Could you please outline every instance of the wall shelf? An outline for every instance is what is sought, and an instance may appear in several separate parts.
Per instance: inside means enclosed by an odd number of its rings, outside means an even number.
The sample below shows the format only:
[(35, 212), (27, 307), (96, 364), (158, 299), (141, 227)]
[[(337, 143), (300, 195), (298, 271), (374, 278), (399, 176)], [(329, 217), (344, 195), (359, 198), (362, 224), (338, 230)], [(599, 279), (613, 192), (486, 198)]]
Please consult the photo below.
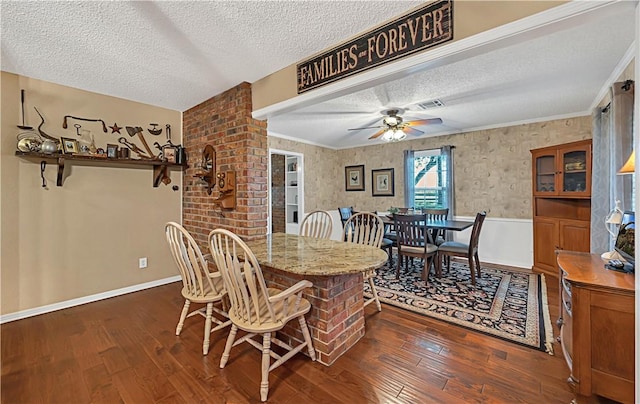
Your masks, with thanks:
[(145, 168), (151, 166), (153, 169), (153, 187), (158, 187), (161, 182), (168, 184), (169, 177), (168, 172), (170, 167), (184, 168), (187, 164), (177, 164), (156, 160), (109, 158), (98, 157), (87, 155), (65, 154), (58, 153), (54, 154), (47, 154), (35, 152), (26, 152), (16, 151), (15, 155), (26, 160), (38, 163), (44, 162), (56, 164), (58, 169), (56, 185), (61, 187), (69, 173), (66, 167), (71, 165), (88, 166), (114, 167), (119, 168)]

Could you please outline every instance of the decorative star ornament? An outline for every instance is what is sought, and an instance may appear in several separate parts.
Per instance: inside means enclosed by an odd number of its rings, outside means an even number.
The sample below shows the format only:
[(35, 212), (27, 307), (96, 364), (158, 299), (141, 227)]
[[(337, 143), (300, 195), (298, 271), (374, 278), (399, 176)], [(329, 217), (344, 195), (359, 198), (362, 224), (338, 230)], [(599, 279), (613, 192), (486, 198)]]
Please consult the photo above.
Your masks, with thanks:
[(116, 133), (120, 134), (120, 129), (122, 129), (122, 127), (120, 127), (116, 124), (118, 123), (114, 123), (114, 125), (110, 127), (112, 131), (111, 134)]

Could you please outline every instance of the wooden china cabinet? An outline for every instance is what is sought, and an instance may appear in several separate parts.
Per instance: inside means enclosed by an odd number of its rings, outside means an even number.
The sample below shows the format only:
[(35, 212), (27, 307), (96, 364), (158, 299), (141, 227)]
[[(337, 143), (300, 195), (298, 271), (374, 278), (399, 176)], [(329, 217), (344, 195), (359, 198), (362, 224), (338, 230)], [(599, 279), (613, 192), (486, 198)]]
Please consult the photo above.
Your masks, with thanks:
[(591, 169), (592, 157), (591, 140), (585, 140), (532, 150), (533, 235), (534, 253), (533, 270), (557, 277), (558, 272), (555, 250), (564, 250), (582, 252), (590, 252), (591, 185)]

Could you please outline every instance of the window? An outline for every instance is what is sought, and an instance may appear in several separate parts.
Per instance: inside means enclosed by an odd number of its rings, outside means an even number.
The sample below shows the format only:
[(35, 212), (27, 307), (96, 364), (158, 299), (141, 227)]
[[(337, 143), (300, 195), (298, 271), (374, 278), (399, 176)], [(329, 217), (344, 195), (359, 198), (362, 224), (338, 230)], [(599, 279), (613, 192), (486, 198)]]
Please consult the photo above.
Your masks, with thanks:
[(448, 170), (447, 155), (442, 153), (441, 149), (429, 149), (431, 150), (412, 151), (408, 151), (405, 156), (407, 173), (405, 180), (406, 194), (405, 202), (407, 207), (422, 208), (451, 208), (449, 200), (452, 187)]

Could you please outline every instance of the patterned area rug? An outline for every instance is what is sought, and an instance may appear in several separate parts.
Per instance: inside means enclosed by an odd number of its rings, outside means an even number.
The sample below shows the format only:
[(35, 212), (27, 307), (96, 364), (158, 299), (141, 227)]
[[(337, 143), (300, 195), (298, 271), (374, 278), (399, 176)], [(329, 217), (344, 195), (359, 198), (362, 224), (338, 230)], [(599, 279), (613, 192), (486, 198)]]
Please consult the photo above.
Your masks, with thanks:
[[(421, 278), (422, 264), (421, 260), (415, 260), (414, 265), (409, 265), (408, 271), (402, 268), (399, 281), (395, 277), (395, 262), (392, 270), (386, 267), (380, 268), (374, 281), (381, 302), (455, 324), (490, 335), (553, 354), (553, 336), (547, 301), (546, 286), (544, 275), (523, 271), (512, 271), (483, 264), (481, 278), (476, 279), (475, 287), (471, 285), (470, 273), (468, 265), (452, 261), (449, 274), (443, 266), (443, 276), (438, 279), (431, 271), (428, 287)], [(366, 281), (364, 291), (366, 297), (372, 297), (369, 285)]]

